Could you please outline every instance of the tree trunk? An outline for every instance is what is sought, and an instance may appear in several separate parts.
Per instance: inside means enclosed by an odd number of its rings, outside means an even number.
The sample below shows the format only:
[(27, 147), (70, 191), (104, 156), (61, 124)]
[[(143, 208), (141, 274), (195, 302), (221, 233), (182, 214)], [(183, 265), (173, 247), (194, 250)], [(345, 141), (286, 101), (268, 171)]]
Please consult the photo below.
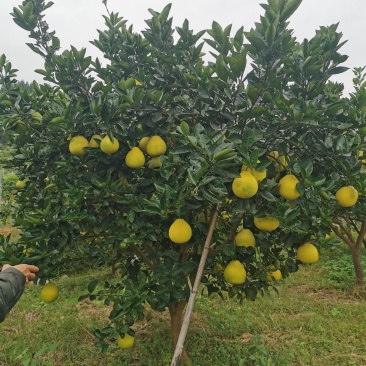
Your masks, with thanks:
[(355, 245), (351, 248), (352, 254), (352, 259), (356, 277), (355, 284), (356, 288), (364, 287), (364, 274), (361, 262), (360, 251), (361, 253), (361, 245)]
[[(169, 310), (171, 323), (171, 327), (173, 352), (174, 352), (179, 336), (182, 324), (183, 313), (187, 303), (185, 300), (180, 300), (179, 302), (169, 305)], [(180, 366), (190, 366), (191, 364), (190, 360), (184, 348), (181, 357)]]

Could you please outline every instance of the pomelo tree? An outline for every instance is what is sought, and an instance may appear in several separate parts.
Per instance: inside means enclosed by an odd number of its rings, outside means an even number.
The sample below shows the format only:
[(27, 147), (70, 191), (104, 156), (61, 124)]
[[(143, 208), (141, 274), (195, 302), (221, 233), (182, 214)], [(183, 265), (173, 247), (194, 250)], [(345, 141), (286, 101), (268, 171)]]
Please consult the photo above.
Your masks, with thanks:
[[(104, 16), (106, 27), (92, 43), (103, 53), (104, 61), (86, 56), (86, 48), (61, 51), (60, 41), (44, 19), (44, 12), (53, 4), (40, 0), (25, 0), (13, 13), (14, 21), (28, 32), (32, 42), (27, 45), (44, 58), (44, 68), (36, 71), (44, 77), (44, 84), (33, 83), (33, 91), (25, 92), (16, 86), (16, 72), (4, 55), (0, 57), (0, 78), (3, 90), (0, 96), (0, 110), (7, 135), (17, 149), (12, 162), (27, 183), (17, 194), (18, 208), (16, 222), (24, 231), (17, 248), (3, 240), (3, 257), (14, 261), (24, 259), (16, 253), (31, 250), (30, 260), (36, 261), (44, 278), (60, 274), (66, 265), (73, 267), (82, 261), (118, 266), (121, 274), (97, 287), (97, 280), (90, 283), (88, 297), (102, 299), (113, 306), (107, 327), (95, 331), (99, 346), (106, 350), (111, 339), (133, 336), (133, 323), (143, 318), (146, 306), (160, 312), (169, 309), (173, 343), (177, 342), (183, 313), (190, 295), (209, 228), (214, 227), (201, 284), (203, 293), (253, 300), (273, 288), (276, 280), (298, 270), (297, 250), (305, 243), (319, 245), (335, 222), (332, 218), (351, 214), (364, 215), (365, 198), (362, 186), (362, 165), (356, 154), (363, 146), (357, 131), (364, 121), (352, 114), (349, 101), (340, 97), (339, 86), (329, 82), (330, 77), (347, 69), (341, 65), (348, 57), (338, 52), (343, 43), (336, 25), (320, 28), (311, 40), (297, 41), (287, 21), (300, 4), (300, 0), (270, 0), (262, 6), (266, 12), (249, 32), (212, 22), (212, 28), (195, 33), (190, 29), (188, 20), (174, 29), (169, 4), (160, 12), (152, 11), (146, 28), (140, 35), (116, 12)], [(340, 206), (335, 196), (338, 189), (352, 184), (358, 192), (357, 203), (349, 207)], [(317, 251), (300, 255), (304, 263), (313, 263), (317, 258)], [(203, 46), (209, 46), (213, 61), (205, 61)], [(181, 361), (189, 362), (184, 352)]]

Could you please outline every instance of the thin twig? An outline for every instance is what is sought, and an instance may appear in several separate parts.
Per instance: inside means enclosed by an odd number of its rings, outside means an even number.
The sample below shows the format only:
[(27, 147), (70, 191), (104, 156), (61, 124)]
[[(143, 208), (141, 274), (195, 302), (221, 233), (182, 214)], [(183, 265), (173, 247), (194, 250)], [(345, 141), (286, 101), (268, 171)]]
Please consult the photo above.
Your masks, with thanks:
[(361, 224), (361, 228), (358, 234), (358, 236), (356, 241), (356, 245), (359, 249), (360, 248), (363, 242), (363, 238), (365, 237), (366, 233), (366, 222), (364, 222)]
[(129, 246), (134, 253), (152, 270), (156, 269), (154, 264), (143, 252), (138, 246), (134, 244), (130, 244)]
[(342, 229), (341, 229), (337, 226), (335, 224), (331, 224), (330, 227), (333, 232), (352, 249), (354, 245), (352, 241), (350, 241), (348, 237), (344, 235)]

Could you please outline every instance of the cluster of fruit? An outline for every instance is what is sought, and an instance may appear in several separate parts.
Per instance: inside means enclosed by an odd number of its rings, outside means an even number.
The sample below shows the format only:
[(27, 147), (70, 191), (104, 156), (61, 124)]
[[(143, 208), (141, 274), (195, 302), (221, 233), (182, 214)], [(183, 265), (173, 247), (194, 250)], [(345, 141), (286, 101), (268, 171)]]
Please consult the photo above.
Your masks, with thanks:
[[(243, 165), (241, 169), (240, 177), (238, 177), (233, 180), (232, 187), (233, 192), (237, 197), (247, 199), (245, 198), (250, 198), (257, 194), (259, 187), (258, 181), (260, 182), (267, 177), (267, 170), (257, 170)], [(278, 184), (278, 194), (290, 202), (300, 197), (300, 194), (297, 189), (297, 185), (299, 182), (298, 178), (292, 174), (287, 174), (281, 178)], [(336, 192), (335, 197), (338, 204), (342, 207), (352, 207), (357, 203), (358, 197), (358, 191), (352, 186), (343, 186)], [(273, 151), (268, 154), (268, 159), (275, 162), (275, 171), (279, 173), (285, 170), (288, 165), (288, 158), (283, 155), (279, 155), (278, 151)], [(261, 161), (257, 161), (258, 164)]]
[[(160, 156), (165, 154), (167, 147), (165, 141), (160, 136), (156, 135), (151, 137), (144, 137), (140, 140), (139, 145), (131, 148), (125, 156), (125, 162), (127, 166), (133, 169), (142, 168), (145, 164), (145, 154), (148, 154), (151, 158), (148, 164), (148, 168), (159, 168), (161, 164)], [(69, 145), (69, 151), (74, 155), (79, 156), (83, 156), (87, 154), (87, 150), (84, 148), (100, 148), (101, 151), (107, 154), (115, 154), (119, 149), (119, 142), (115, 137), (111, 139), (109, 135), (103, 137), (99, 135), (93, 135), (89, 142), (84, 136), (76, 136), (71, 139)]]

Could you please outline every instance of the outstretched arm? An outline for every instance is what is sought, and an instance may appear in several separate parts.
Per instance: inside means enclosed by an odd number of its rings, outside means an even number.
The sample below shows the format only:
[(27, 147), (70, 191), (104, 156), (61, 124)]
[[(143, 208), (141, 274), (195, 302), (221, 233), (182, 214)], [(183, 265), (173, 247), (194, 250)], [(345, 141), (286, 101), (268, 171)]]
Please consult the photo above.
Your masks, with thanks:
[(26, 264), (22, 264), (12, 267), (8, 265), (4, 265), (1, 273), (0, 271), (0, 322), (4, 321), (6, 316), (19, 299), (23, 293), (25, 284), (30, 280), (35, 279), (35, 272), (38, 272), (38, 267)]

